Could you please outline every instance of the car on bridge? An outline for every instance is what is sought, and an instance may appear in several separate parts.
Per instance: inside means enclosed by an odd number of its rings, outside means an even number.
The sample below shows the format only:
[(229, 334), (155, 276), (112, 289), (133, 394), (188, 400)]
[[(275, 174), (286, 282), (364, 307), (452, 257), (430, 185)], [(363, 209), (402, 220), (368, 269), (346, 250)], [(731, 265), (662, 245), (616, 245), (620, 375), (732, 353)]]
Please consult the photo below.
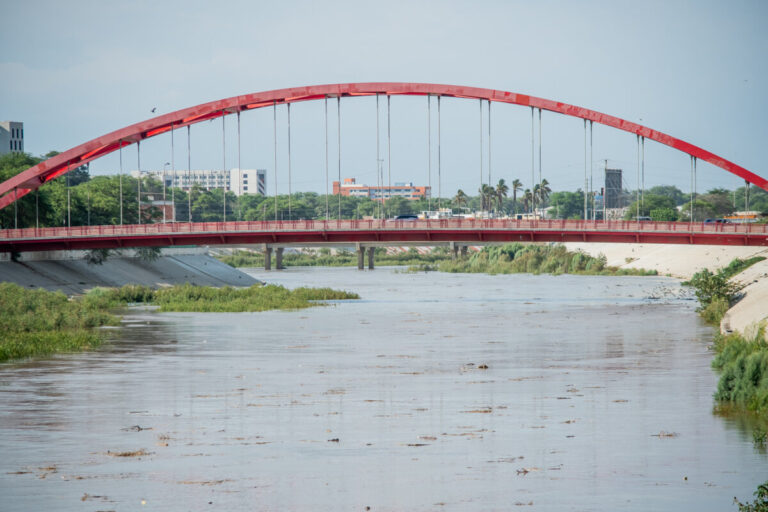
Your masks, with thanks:
[(396, 216), (393, 220), (398, 221), (414, 221), (418, 220), (418, 216), (414, 214), (406, 214), (404, 215), (400, 215)]

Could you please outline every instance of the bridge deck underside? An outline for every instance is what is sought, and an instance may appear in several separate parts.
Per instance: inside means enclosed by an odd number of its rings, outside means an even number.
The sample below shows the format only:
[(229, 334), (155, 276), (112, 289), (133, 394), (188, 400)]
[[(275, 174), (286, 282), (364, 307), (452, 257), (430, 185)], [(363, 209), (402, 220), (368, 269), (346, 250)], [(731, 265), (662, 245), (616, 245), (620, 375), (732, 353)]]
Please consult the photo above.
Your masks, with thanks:
[(83, 236), (73, 236), (0, 239), (0, 251), (13, 252), (134, 247), (162, 247), (169, 246), (270, 244), (301, 245), (366, 243), (419, 244), (427, 245), (454, 242), (476, 245), (510, 242), (579, 242), (634, 243), (754, 246), (768, 246), (768, 236), (765, 232), (757, 233), (745, 233), (658, 231), (582, 230), (488, 229), (351, 229), (347, 230), (226, 231), (152, 233), (123, 235), (105, 234), (91, 234)]

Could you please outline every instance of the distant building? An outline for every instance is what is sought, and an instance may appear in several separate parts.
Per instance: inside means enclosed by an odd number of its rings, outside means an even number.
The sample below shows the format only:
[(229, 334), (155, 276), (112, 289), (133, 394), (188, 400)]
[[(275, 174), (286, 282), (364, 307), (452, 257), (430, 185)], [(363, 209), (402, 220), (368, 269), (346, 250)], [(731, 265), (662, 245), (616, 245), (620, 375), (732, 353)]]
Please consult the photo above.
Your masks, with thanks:
[(622, 190), (622, 169), (613, 169), (605, 168), (605, 209), (616, 209), (625, 206), (623, 203)]
[(375, 201), (384, 201), (394, 197), (401, 197), (411, 200), (417, 200), (423, 198), (429, 198), (431, 194), (431, 187), (427, 186), (414, 186), (412, 182), (398, 182), (391, 186), (370, 186), (362, 184), (357, 184), (355, 178), (345, 178), (341, 184), (338, 180), (333, 182), (333, 194), (338, 195), (354, 197), (367, 197)]
[[(141, 171), (142, 177), (151, 176), (161, 181), (165, 180), (166, 186), (189, 191), (195, 184), (207, 190), (223, 188), (234, 193), (239, 196), (245, 194), (255, 194), (266, 195), (266, 169), (239, 169), (235, 168), (227, 171), (219, 170), (194, 170), (190, 171), (182, 170), (171, 171), (167, 170), (153, 170)], [(138, 177), (138, 171), (132, 171), (131, 174), (134, 178)]]
[(0, 123), (0, 155), (10, 153), (20, 153), (24, 151), (24, 141), (23, 122), (4, 121)]

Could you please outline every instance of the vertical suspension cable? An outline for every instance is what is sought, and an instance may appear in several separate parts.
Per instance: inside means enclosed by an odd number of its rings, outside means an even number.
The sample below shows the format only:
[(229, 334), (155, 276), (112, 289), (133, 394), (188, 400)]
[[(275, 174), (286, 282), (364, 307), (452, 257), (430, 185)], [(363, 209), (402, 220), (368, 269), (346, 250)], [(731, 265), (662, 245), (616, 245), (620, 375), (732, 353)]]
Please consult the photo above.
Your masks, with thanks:
[(644, 147), (644, 143), (645, 137), (641, 135), (641, 193), (640, 198), (641, 204), (644, 208), (644, 179), (645, 161), (644, 154), (645, 156)]
[(584, 119), (584, 177), (585, 181), (583, 193), (584, 199), (584, 212), (583, 219), (586, 221), (588, 218), (588, 198), (587, 194), (588, 190), (587, 162), (587, 121), (588, 120)]
[(142, 179), (141, 175), (140, 154), (140, 139), (137, 143), (137, 151), (138, 179), (137, 188), (138, 210), (138, 224), (141, 224), (141, 183)]
[(593, 122), (594, 121), (590, 120), (590, 164), (590, 193), (592, 201), (592, 211), (593, 221), (596, 220), (596, 215), (595, 208), (596, 206), (595, 201), (595, 197), (593, 187), (594, 187), (593, 180)]
[(90, 207), (90, 161), (87, 165), (88, 179), (85, 183), (86, 192), (87, 198), (87, 225), (90, 226), (90, 218), (91, 214)]
[(172, 222), (176, 222), (175, 197), (175, 186), (176, 182), (175, 163), (174, 135), (174, 122), (171, 125), (171, 168), (172, 175), (171, 186), (172, 208)]
[[(237, 116), (237, 148), (238, 170), (238, 186), (239, 196), (237, 202), (237, 217), (239, 221), (242, 220), (242, 209), (240, 197), (243, 195), (243, 174), (241, 162), (241, 118), (240, 120), (241, 113), (238, 109)], [(257, 177), (257, 184), (258, 182), (258, 175)]]
[(122, 139), (120, 139), (119, 144), (119, 161), (120, 165), (119, 184), (119, 217), (120, 225), (123, 225), (123, 184), (122, 180), (123, 172), (122, 144)]
[(538, 164), (539, 172), (539, 193), (541, 201), (540, 207), (543, 208), (544, 204), (544, 194), (542, 189), (543, 185), (542, 172), (542, 110), (543, 109), (539, 108), (539, 135), (538, 146), (539, 160)]
[(288, 166), (288, 206), (289, 220), (292, 220), (291, 193), (291, 139), (290, 116), (290, 110), (291, 104), (287, 102), (287, 124)]
[(640, 213), (640, 197), (641, 179), (640, 172), (641, 174), (640, 163), (640, 136), (636, 134), (637, 152), (637, 180), (636, 203), (636, 221), (639, 221)]
[(278, 219), (278, 182), (277, 178), (278, 174), (277, 163), (277, 139), (276, 116), (276, 101), (273, 101), (273, 128), (274, 162), (275, 198), (275, 221), (279, 220)]
[(328, 99), (327, 94), (324, 98), (324, 110), (325, 132), (325, 181), (326, 195), (325, 199), (326, 207), (326, 214), (325, 218), (327, 222), (329, 219), (329, 189), (328, 185), (329, 181), (329, 156), (328, 133)]
[(67, 227), (70, 228), (71, 226), (71, 212), (70, 189), (70, 174), (69, 176), (71, 162), (68, 161), (67, 168), (66, 180), (67, 196)]
[(480, 178), (479, 182), (481, 186), (479, 192), (481, 196), (481, 202), (484, 206), (483, 210), (487, 210), (487, 199), (484, 192), (483, 187), (483, 120), (482, 103), (482, 99), (479, 100), (479, 174)]
[(227, 184), (228, 174), (226, 168), (226, 149), (225, 126), (225, 112), (223, 109), (221, 113), (222, 123), (222, 171), (223, 185), (222, 189), (223, 195), (223, 222), (226, 222), (226, 204)]
[(342, 207), (341, 192), (341, 124), (340, 105), (340, 101), (341, 97), (340, 94), (337, 98), (337, 131), (338, 153), (338, 181), (339, 185), (338, 204), (338, 215), (337, 219), (341, 220)]
[(14, 229), (18, 229), (18, 188), (14, 186)]
[(428, 210), (432, 211), (431, 210), (431, 95), (428, 94), (427, 97), (428, 103), (428, 107), (427, 111), (428, 115), (428, 184), (429, 194), (427, 198), (428, 200)]
[(691, 177), (691, 181), (690, 204), (690, 209), (689, 213), (690, 223), (690, 229), (693, 230), (694, 206), (694, 157), (690, 155)]
[(442, 195), (441, 190), (441, 96), (439, 95), (437, 96), (438, 118), (438, 211), (441, 207), (441, 199)]
[(488, 103), (488, 166), (489, 186), (492, 186), (492, 177), (491, 179), (492, 169), (491, 167), (492, 163), (492, 151), (491, 128), (491, 102), (489, 98)]
[(36, 226), (36, 230), (39, 229), (39, 186), (35, 191), (36, 196), (35, 194), (36, 223), (35, 228)]
[(389, 200), (392, 196), (391, 179), (391, 96), (387, 94), (387, 135), (388, 139), (387, 143), (388, 151), (388, 190), (387, 206), (386, 210), (388, 216), (392, 213), (389, 207)]
[(187, 191), (188, 199), (188, 223), (192, 223), (192, 208), (191, 197), (192, 189), (191, 166), (191, 126), (187, 124), (187, 138), (188, 142), (187, 147), (188, 151), (187, 172), (187, 176), (188, 180), (187, 183), (188, 193)]
[(535, 209), (535, 196), (534, 192), (535, 174), (535, 144), (534, 135), (535, 131), (534, 120), (534, 108), (535, 107), (531, 106), (531, 174), (532, 178), (530, 187), (531, 197), (531, 213), (533, 213)]
[(383, 185), (382, 181), (383, 181), (381, 174), (381, 135), (379, 132), (380, 123), (379, 118), (379, 93), (376, 93), (376, 192), (379, 196), (376, 206), (379, 212), (379, 219), (381, 219), (382, 211), (381, 207), (384, 200), (381, 189)]
[(381, 161), (380, 154), (380, 118), (379, 95), (377, 92), (376, 97), (376, 164), (377, 186), (377, 192), (379, 196), (377, 201), (378, 217), (380, 220), (382, 217), (382, 204), (383, 200), (382, 191)]

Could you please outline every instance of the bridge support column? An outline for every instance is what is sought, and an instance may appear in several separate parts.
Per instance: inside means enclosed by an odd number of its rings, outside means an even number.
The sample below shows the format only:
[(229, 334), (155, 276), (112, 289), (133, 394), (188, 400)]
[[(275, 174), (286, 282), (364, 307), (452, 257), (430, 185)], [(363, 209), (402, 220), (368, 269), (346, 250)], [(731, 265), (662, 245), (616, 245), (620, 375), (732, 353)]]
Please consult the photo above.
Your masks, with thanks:
[(365, 247), (358, 243), (356, 249), (357, 249), (358, 263), (358, 270), (362, 271), (364, 269), (365, 251)]
[(282, 270), (285, 268), (283, 265), (282, 261), (284, 248), (282, 247), (279, 247), (275, 248), (275, 264), (276, 270)]
[(464, 245), (462, 245), (460, 251), (461, 259), (464, 260), (467, 258), (468, 246)]
[(456, 243), (456, 242), (451, 241), (449, 245), (451, 254), (452, 261), (456, 260), (458, 255), (459, 247)]
[(264, 252), (264, 267), (265, 271), (267, 271), (271, 270), (272, 251), (272, 247), (265, 245)]
[(374, 256), (375, 248), (373, 247), (369, 247), (367, 248), (368, 254), (368, 269), (373, 271), (374, 267)]

